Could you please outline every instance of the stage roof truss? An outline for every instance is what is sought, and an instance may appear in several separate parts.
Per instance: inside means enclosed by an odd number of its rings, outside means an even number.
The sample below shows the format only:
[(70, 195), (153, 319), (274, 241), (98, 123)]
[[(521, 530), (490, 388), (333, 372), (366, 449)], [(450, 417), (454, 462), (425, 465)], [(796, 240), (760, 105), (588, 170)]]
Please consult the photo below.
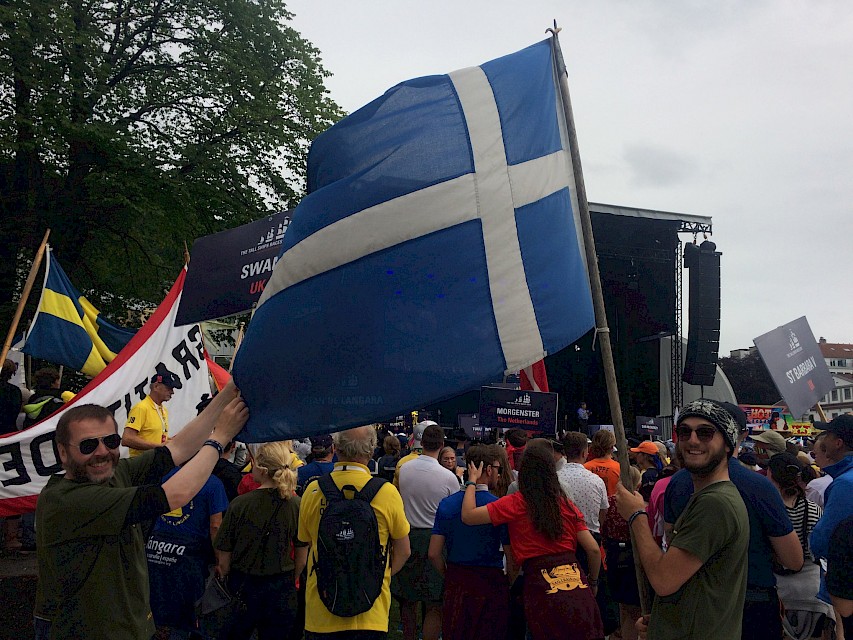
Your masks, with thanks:
[(706, 234), (712, 235), (712, 221), (711, 217), (682, 213), (653, 210), (590, 202), (589, 207), (592, 212), (633, 217), (673, 221), (680, 223), (678, 233)]

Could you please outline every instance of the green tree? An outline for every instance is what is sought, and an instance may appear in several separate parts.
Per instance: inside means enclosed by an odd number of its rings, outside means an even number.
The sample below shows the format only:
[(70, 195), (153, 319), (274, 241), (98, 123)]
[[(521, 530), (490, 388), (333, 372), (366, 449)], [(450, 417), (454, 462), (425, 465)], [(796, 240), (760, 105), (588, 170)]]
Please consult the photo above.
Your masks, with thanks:
[(719, 359), (718, 364), (725, 374), (731, 384), (738, 402), (743, 404), (772, 405), (779, 401), (781, 397), (763, 361), (758, 353), (754, 352), (743, 358), (724, 357)]
[(182, 264), (183, 244), (198, 236), (239, 225), (273, 210), (296, 205), (302, 189), (306, 152), (310, 141), (342, 115), (324, 87), (325, 72), (316, 49), (287, 24), (291, 17), (282, 0), (0, 0), (0, 327), (7, 327), (25, 265), (48, 226), (59, 259), (78, 287), (96, 292), (96, 302), (108, 309), (132, 299), (157, 303)]

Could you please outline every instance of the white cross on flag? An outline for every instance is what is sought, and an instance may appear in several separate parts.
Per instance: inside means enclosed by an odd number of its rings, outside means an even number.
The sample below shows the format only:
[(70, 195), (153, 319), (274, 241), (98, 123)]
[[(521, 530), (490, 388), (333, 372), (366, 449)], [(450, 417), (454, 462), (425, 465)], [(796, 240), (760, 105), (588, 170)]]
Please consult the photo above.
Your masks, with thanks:
[(233, 373), (252, 410), (244, 436), (249, 441), (262, 441), (327, 432), (386, 418), (470, 390), (525, 367), (570, 344), (593, 326), (593, 311), (583, 251), (572, 168), (550, 40), (480, 66), (404, 82), (340, 122), (316, 139), (309, 154), (308, 195), (296, 209), (278, 261), (237, 357)]

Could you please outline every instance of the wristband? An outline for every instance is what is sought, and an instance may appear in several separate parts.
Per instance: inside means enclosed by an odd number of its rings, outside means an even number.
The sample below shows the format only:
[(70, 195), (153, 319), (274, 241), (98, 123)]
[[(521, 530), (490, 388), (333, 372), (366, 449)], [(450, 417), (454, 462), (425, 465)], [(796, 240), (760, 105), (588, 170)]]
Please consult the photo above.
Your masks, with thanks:
[(644, 510), (638, 510), (631, 515), (628, 520), (628, 524), (629, 528), (632, 526), (633, 522), (638, 516), (643, 515), (648, 516), (647, 512)]
[(220, 457), (224, 453), (224, 449), (221, 443), (213, 439), (209, 439), (204, 442), (202, 446), (210, 446), (216, 449)]
[(464, 483), (465, 488), (467, 489), (467, 487), (472, 486), (476, 487), (476, 483), (469, 480)]

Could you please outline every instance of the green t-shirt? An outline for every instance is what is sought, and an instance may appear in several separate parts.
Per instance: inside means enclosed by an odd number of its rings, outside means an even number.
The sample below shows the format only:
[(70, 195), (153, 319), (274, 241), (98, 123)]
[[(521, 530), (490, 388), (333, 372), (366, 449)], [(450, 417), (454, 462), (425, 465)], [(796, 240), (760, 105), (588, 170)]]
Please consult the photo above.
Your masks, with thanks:
[(712, 484), (693, 495), (686, 508), (675, 524), (670, 545), (691, 553), (703, 562), (702, 567), (674, 594), (667, 596), (656, 596), (653, 604), (648, 637), (657, 640), (729, 640), (740, 637), (748, 566), (749, 522), (745, 505), (736, 487), (729, 480)]
[(139, 484), (159, 483), (160, 477), (173, 466), (170, 456), (157, 456), (153, 450), (132, 459), (120, 459), (111, 481), (101, 484), (66, 480), (62, 475), (52, 476), (39, 497), (36, 512), (37, 552), (39, 575), (35, 615), (52, 621), (50, 638), (123, 639), (150, 639), (155, 631), (149, 600), (148, 576), (142, 525), (124, 526), (126, 516)]
[[(273, 575), (293, 571), (295, 567), (290, 546), (306, 546), (297, 539), (300, 499), (297, 495), (284, 500), (279, 497), (277, 489), (264, 488), (255, 490), (234, 499), (225, 514), (214, 545), (216, 549), (232, 553), (231, 568), (252, 575)], [(276, 514), (276, 505), (280, 505)]]

